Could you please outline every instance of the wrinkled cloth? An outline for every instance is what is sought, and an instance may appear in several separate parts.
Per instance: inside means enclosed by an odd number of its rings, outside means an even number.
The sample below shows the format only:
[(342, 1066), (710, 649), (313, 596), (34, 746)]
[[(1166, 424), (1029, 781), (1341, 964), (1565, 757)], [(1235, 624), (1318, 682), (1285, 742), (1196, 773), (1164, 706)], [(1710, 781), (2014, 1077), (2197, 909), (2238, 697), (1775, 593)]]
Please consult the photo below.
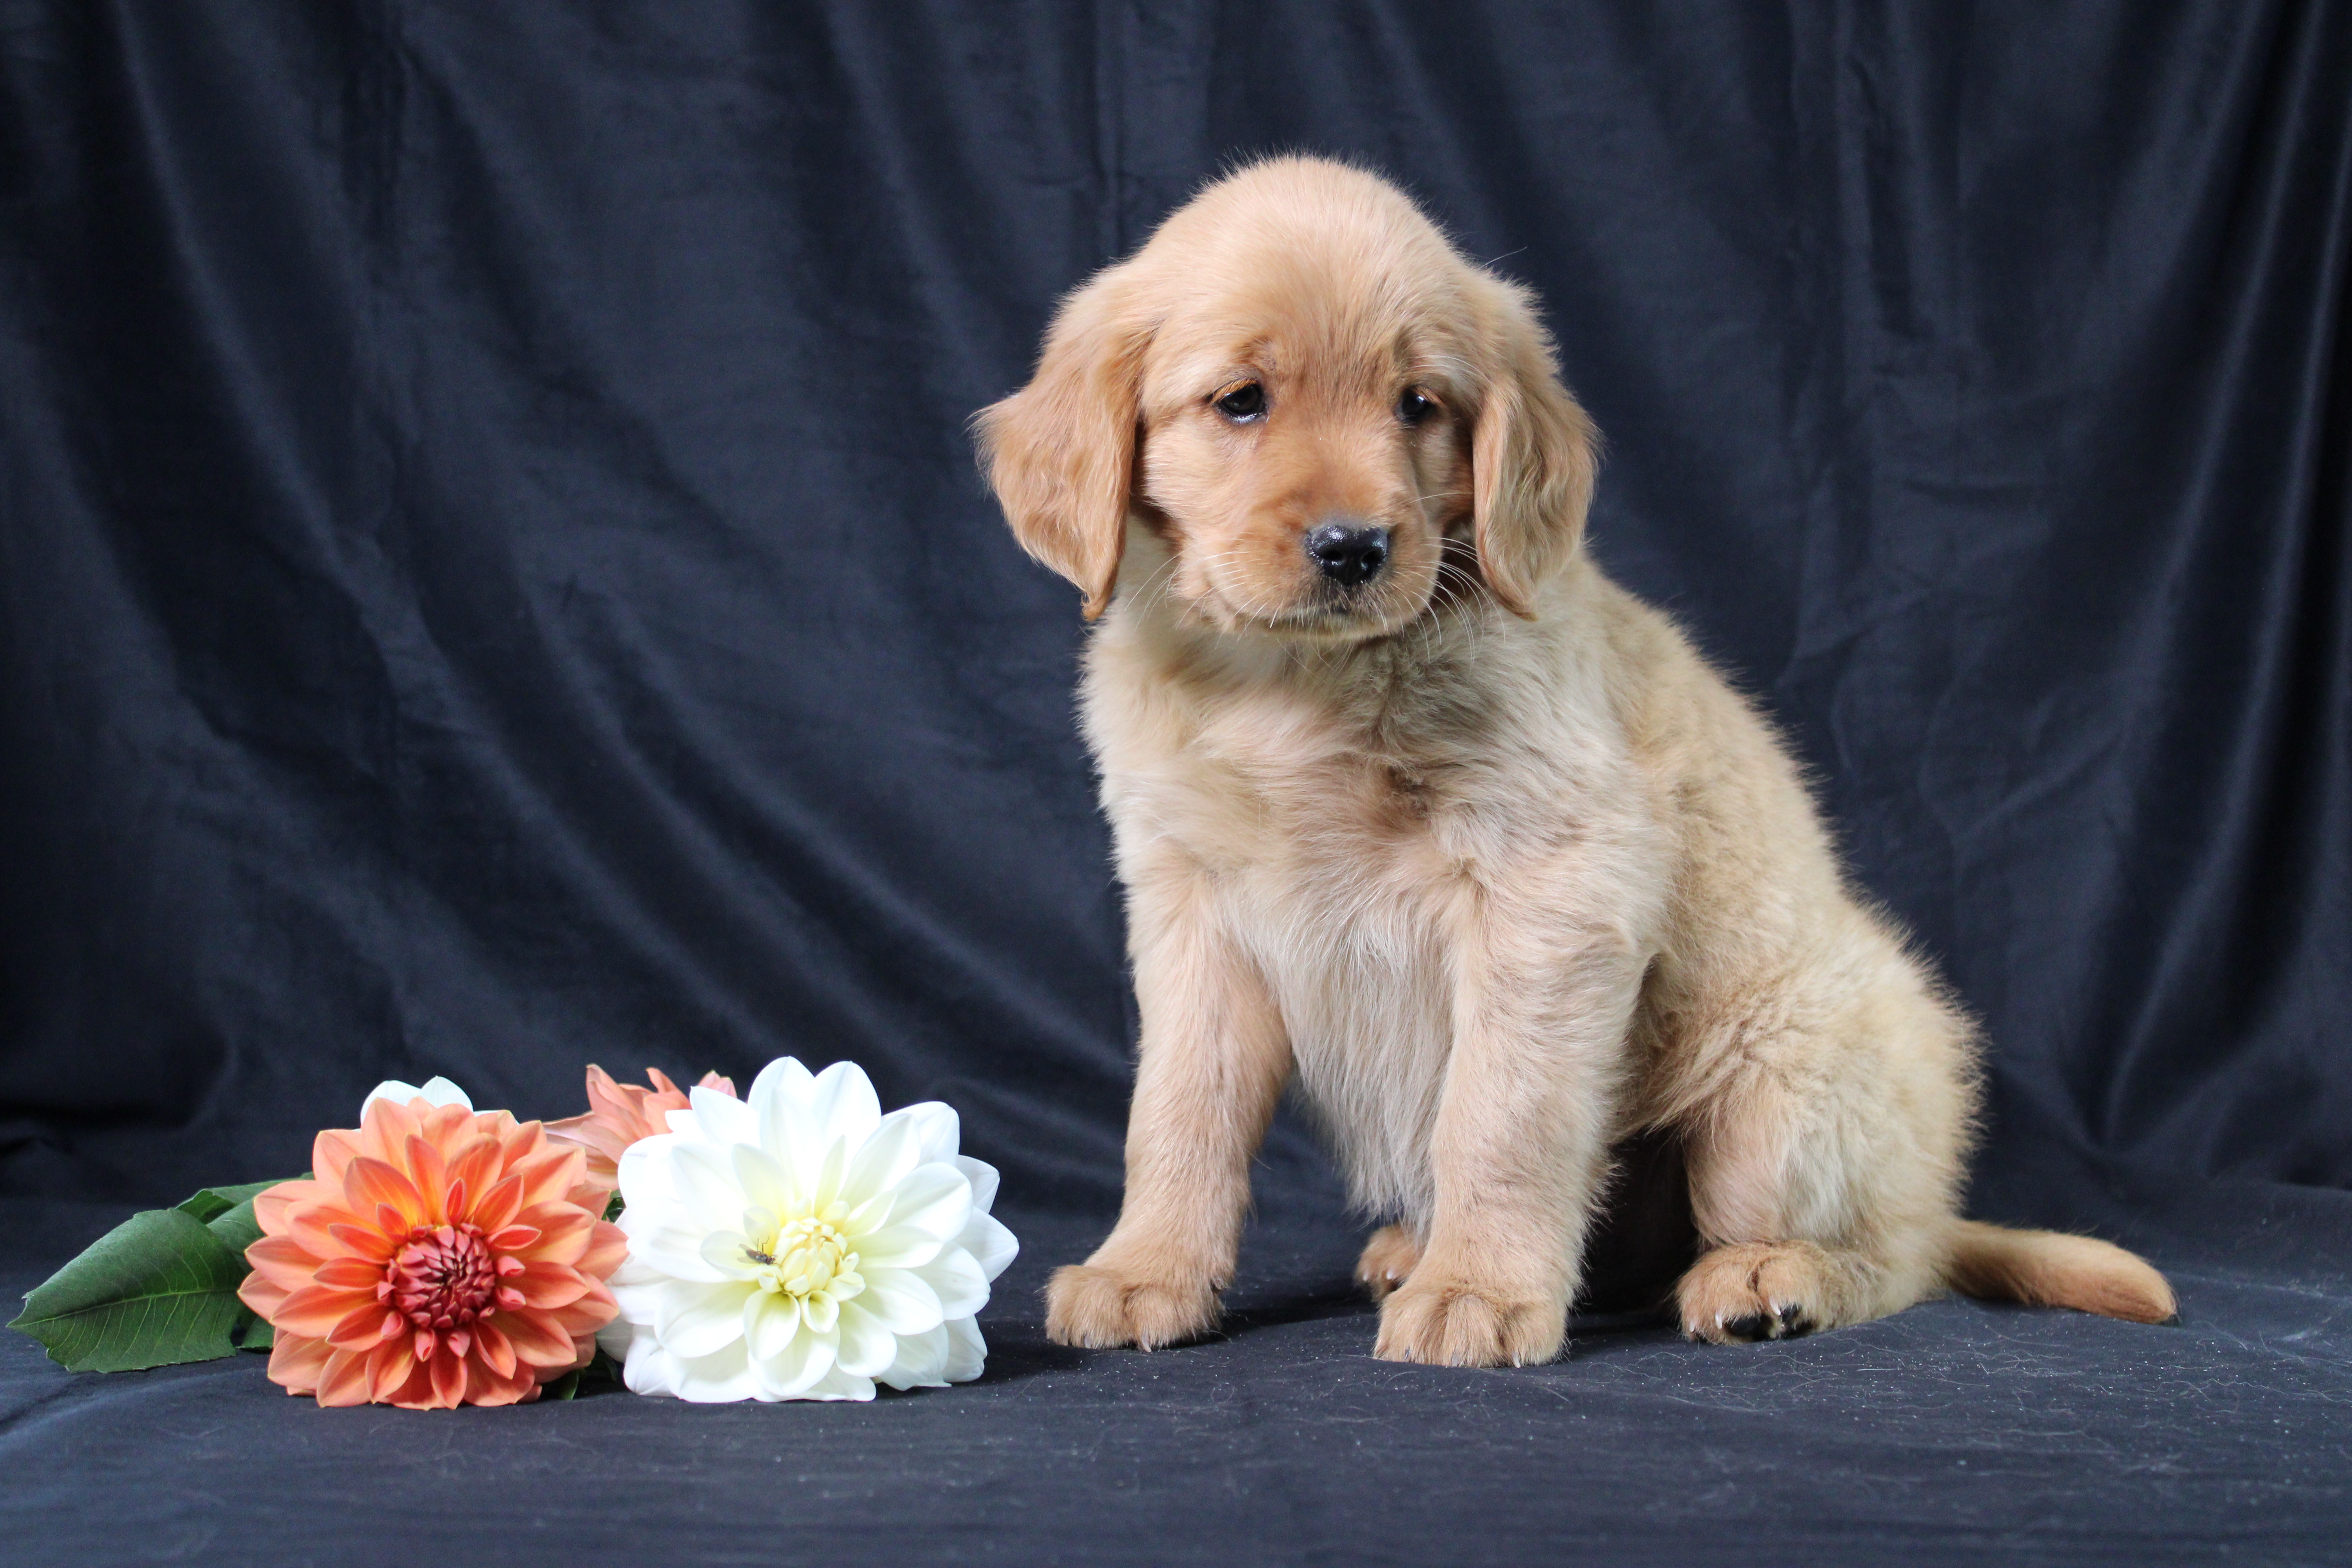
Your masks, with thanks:
[[(18, 1215), (104, 1215), (294, 1171), (372, 1083), (446, 1074), (521, 1117), (578, 1114), (585, 1063), (745, 1075), (776, 1056), (861, 1062), (887, 1103), (948, 1100), (1032, 1240), (991, 1308), (989, 1380), (856, 1413), (690, 1412), (622, 1398), (446, 1419), (294, 1411), (244, 1364), (72, 1382), (5, 1335), (7, 1507), (42, 1552), (306, 1558), (320, 1523), (355, 1562), (419, 1529), (457, 1558), (575, 1544), (635, 1562), (673, 1537), (749, 1558), (908, 1519), (901, 1557), (1343, 1561), (1397, 1554), (1705, 1563), (1760, 1541), (1813, 1562), (2318, 1555), (2319, 1525), (2343, 1526), (2344, 1435), (2340, 1190), (2352, 1184), (2352, 6), (2247, 0), (2166, 10), (2108, 0), (2036, 7), (1249, 4), (474, 5), (12, 0), (0, 28), (0, 1192)], [(1256, 1173), (1273, 1267), (1246, 1333), (1151, 1359), (1054, 1352), (1036, 1331), (1042, 1270), (1082, 1257), (1115, 1211), (1133, 1026), (1118, 896), (1072, 709), (1077, 596), (1019, 552), (973, 469), (966, 417), (1024, 382), (1053, 303), (1232, 159), (1275, 148), (1349, 155), (1403, 180), (1472, 252), (1540, 293), (1570, 380), (1609, 438), (1591, 545), (1770, 710), (1818, 781), (1861, 889), (1901, 917), (1985, 1026), (1991, 1090), (1977, 1209), (2137, 1237), (2175, 1271), (2190, 1324), (2169, 1333), (1949, 1302), (1823, 1339), (1719, 1356), (1634, 1330), (1528, 1373), (1459, 1375), (1370, 1363), (1328, 1164), (1286, 1117)], [(0, 1254), (27, 1286), (70, 1246), (27, 1217)]]

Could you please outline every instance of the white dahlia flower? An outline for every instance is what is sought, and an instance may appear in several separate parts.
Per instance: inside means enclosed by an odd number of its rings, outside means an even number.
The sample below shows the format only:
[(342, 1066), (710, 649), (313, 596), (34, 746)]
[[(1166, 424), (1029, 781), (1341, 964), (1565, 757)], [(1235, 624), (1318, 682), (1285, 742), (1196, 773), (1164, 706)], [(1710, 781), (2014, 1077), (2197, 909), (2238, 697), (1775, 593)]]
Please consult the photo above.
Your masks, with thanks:
[(413, 1086), (400, 1080), (385, 1080), (370, 1092), (362, 1104), (361, 1120), (363, 1125), (368, 1107), (380, 1099), (388, 1099), (401, 1105), (420, 1098), (436, 1107), (457, 1104), (470, 1110), (475, 1109), (467, 1092), (446, 1077), (436, 1076), (428, 1079), (422, 1087)]
[(631, 1144), (618, 1162), (629, 1257), (610, 1279), (622, 1318), (602, 1336), (633, 1391), (698, 1401), (873, 1398), (877, 1381), (902, 1389), (966, 1381), (980, 1375), (986, 1349), (973, 1317), (1017, 1249), (1013, 1234), (988, 1214), (999, 1181), (994, 1168), (958, 1154), (959, 1119), (944, 1103), (922, 1102), (883, 1116), (866, 1075), (846, 1061), (813, 1076), (795, 1058), (770, 1063), (741, 1100), (703, 1087), (690, 1091), (690, 1110), (668, 1111), (669, 1131)]

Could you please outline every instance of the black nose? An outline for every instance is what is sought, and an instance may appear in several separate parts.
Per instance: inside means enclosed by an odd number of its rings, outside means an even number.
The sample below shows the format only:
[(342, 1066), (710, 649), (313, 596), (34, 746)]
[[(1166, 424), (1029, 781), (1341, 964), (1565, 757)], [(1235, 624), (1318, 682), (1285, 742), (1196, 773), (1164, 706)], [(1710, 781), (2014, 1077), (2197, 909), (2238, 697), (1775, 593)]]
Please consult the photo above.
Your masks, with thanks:
[(1306, 537), (1306, 548), (1324, 575), (1344, 586), (1354, 587), (1370, 580), (1382, 570), (1390, 552), (1390, 531), (1384, 528), (1335, 523), (1323, 525), (1309, 531)]

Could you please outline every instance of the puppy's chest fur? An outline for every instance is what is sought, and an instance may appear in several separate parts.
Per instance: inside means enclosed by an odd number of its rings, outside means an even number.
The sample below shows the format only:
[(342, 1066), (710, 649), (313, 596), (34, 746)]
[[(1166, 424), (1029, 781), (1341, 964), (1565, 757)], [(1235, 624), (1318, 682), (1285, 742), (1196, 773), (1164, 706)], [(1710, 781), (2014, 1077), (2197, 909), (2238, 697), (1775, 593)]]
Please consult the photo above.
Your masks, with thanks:
[(1087, 682), (1088, 726), (1104, 770), (1103, 792), (1129, 885), (1173, 851), (1197, 869), (1213, 916), (1265, 978), (1290, 1040), (1299, 1089), (1344, 1164), (1356, 1200), (1375, 1212), (1420, 1217), (1433, 1202), (1427, 1152), (1454, 1035), (1453, 939), (1468, 900), (1579, 834), (1590, 803), (1614, 795), (1574, 765), (1527, 755), (1524, 721), (1488, 692), (1452, 685), (1433, 672), (1344, 682), (1305, 675), (1236, 683), (1148, 675), (1114, 658), (1098, 661)]

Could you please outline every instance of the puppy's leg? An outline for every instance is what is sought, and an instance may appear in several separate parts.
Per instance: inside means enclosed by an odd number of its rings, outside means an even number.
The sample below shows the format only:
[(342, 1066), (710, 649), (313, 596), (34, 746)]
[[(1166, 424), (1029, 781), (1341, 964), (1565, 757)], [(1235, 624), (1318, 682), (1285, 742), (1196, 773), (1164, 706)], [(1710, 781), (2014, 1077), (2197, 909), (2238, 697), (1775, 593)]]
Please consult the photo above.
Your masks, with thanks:
[(1454, 1037), (1431, 1150), (1434, 1200), (1422, 1255), (1404, 1283), (1384, 1300), (1375, 1354), (1386, 1359), (1467, 1366), (1543, 1363), (1559, 1353), (1578, 1284), (1584, 1235), (1602, 1182), (1612, 1104), (1643, 968), (1640, 957), (1600, 925), (1578, 930), (1528, 907), (1498, 912), (1480, 892), (1452, 931), (1456, 963)]
[(1682, 1324), (1688, 1337), (1719, 1343), (1784, 1338), (1885, 1316), (1941, 1289), (1970, 1106), (1966, 1025), (1894, 968), (1890, 956), (1878, 974), (1833, 972), (1828, 979), (1847, 994), (1832, 1002), (1768, 1005), (1727, 1036), (1742, 1042), (1686, 1129), (1692, 1205), (1704, 1251), (1676, 1289)]
[(1133, 1345), (1149, 1350), (1194, 1337), (1214, 1325), (1218, 1290), (1230, 1280), (1249, 1196), (1248, 1169), (1292, 1067), (1288, 1043), (1262, 976), (1220, 923), (1210, 889), (1191, 868), (1176, 864), (1129, 879), (1134, 955), (1141, 1024), (1138, 1076), (1128, 1133), (1124, 1205), (1117, 1228), (1085, 1265), (1059, 1268), (1048, 1286), (1047, 1333), (1056, 1342), (1095, 1348)]
[(1369, 1240), (1356, 1267), (1355, 1279), (1375, 1302), (1382, 1300), (1402, 1284), (1419, 1261), (1422, 1245), (1407, 1225), (1393, 1223), (1377, 1231)]

